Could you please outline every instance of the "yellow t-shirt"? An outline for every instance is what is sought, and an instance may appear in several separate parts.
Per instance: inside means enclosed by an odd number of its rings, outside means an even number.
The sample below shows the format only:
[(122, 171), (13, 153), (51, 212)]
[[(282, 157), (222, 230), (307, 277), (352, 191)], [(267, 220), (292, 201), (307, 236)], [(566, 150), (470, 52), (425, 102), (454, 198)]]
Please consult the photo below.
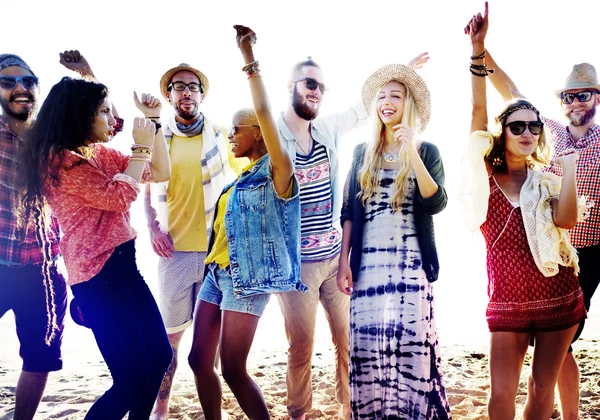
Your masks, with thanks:
[(170, 145), (170, 155), (172, 171), (172, 175), (168, 185), (167, 194), (167, 201), (169, 232), (173, 238), (175, 251), (203, 252), (207, 250), (208, 242), (206, 226), (201, 159), (202, 153), (203, 139), (202, 135), (191, 137), (181, 137), (173, 135)]
[[(228, 199), (233, 186), (231, 188), (221, 195), (217, 205), (217, 216), (214, 222), (213, 229), (215, 237), (212, 249), (205, 261), (207, 265), (214, 262), (218, 264), (220, 268), (225, 268), (230, 264), (228, 250), (228, 245), (225, 227), (225, 216)], [(293, 183), (290, 181), (289, 189), (281, 196), (284, 198), (290, 198), (293, 191)], [(257, 161), (253, 161), (240, 172), (242, 173), (247, 171), (255, 165)]]

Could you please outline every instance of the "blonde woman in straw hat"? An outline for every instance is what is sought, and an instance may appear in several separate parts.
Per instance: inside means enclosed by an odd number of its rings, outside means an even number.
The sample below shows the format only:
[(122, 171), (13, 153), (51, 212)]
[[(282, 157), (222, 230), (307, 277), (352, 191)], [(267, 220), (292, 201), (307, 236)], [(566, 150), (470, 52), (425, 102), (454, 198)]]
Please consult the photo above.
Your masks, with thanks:
[(444, 209), (447, 202), (442, 161), (437, 147), (430, 143), (417, 140), (417, 135), (426, 128), (430, 117), (430, 93), (423, 79), (407, 65), (385, 65), (368, 78), (363, 87), (362, 95), (365, 108), (370, 111), (374, 129), (371, 140), (356, 147), (346, 185), (342, 214), (343, 232), (339, 271), (337, 281), (339, 290), (351, 296), (350, 319), (350, 387), (352, 418), (450, 419), (451, 415), (442, 378), (440, 353), (434, 313), (432, 283), (438, 279), (439, 266), (433, 231), (433, 216)]
[(510, 100), (496, 120), (499, 125), (498, 133), (487, 132), (486, 77), (498, 69), (489, 69), (486, 65), (485, 39), (488, 27), (488, 8), (486, 3), (484, 14), (474, 16), (465, 29), (472, 42), (471, 73), (473, 111), (469, 149), (465, 157), (465, 167), (461, 192), (469, 225), (473, 230), (480, 229), (486, 242), (489, 302), (486, 313), (490, 334), (490, 395), (488, 409), (490, 420), (515, 418), (515, 405), (521, 370), (531, 336), (536, 338), (523, 419), (549, 419), (552, 413), (554, 390), (562, 364), (578, 325), (586, 316), (582, 292), (576, 274), (579, 269), (577, 254), (570, 242), (567, 230), (574, 226), (578, 218), (578, 204), (575, 171), (578, 154), (569, 152), (556, 159), (564, 174), (564, 178), (538, 170), (549, 162), (550, 150), (546, 142), (543, 122), (537, 109), (525, 99)]

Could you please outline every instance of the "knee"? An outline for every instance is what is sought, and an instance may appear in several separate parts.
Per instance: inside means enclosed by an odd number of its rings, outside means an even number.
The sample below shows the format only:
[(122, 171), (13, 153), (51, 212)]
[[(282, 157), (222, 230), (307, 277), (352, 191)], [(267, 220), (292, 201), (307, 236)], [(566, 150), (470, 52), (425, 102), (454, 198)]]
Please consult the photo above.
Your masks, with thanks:
[(488, 402), (489, 411), (494, 412), (500, 410), (505, 413), (507, 409), (514, 414), (516, 411), (516, 395), (513, 393), (506, 390), (499, 390), (491, 392)]
[(230, 388), (234, 388), (242, 383), (245, 383), (245, 379), (248, 375), (247, 371), (245, 366), (240, 365), (236, 363), (228, 363), (223, 360), (222, 363), (222, 374), (224, 381), (228, 384)]
[(528, 380), (530, 388), (534, 395), (542, 396), (552, 392), (553, 394), (556, 383), (556, 379), (546, 375), (530, 375)]
[(188, 357), (188, 363), (195, 376), (198, 377), (210, 374), (215, 371), (215, 357), (213, 356), (210, 361), (205, 353), (200, 352), (192, 350)]

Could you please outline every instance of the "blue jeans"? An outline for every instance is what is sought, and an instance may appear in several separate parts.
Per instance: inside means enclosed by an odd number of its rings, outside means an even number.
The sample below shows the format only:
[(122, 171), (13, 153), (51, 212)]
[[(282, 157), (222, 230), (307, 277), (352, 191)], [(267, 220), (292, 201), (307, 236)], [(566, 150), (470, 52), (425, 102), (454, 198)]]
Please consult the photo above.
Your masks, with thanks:
[(88, 281), (71, 286), (77, 304), (94, 334), (96, 341), (113, 378), (113, 386), (96, 401), (84, 419), (120, 420), (129, 412), (129, 420), (148, 419), (165, 373), (172, 359), (172, 350), (155, 300), (136, 266), (134, 241), (132, 240), (117, 247), (99, 274)]

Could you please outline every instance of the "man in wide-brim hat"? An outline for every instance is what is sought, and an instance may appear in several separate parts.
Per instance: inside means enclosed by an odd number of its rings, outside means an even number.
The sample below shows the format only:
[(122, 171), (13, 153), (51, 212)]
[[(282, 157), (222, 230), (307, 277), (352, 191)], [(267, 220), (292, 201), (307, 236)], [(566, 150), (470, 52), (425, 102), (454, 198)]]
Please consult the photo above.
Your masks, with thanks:
[(154, 408), (152, 419), (166, 419), (172, 381), (177, 365), (178, 348), (184, 332), (192, 323), (196, 299), (203, 280), (204, 267), (213, 214), (219, 194), (233, 176), (229, 163), (229, 149), (222, 133), (214, 127), (200, 108), (209, 91), (209, 80), (204, 73), (188, 64), (182, 63), (166, 71), (160, 79), (159, 88), (162, 95), (174, 109), (166, 122), (160, 123), (161, 105), (159, 99), (145, 93), (142, 98), (150, 113), (146, 116), (162, 126), (169, 149), (173, 176), (168, 183), (147, 185), (145, 204), (151, 242), (155, 253), (159, 256), (158, 271), (158, 303), (174, 354), (173, 361), (166, 374)]
[[(580, 269), (579, 280), (584, 297), (585, 308), (589, 310), (592, 297), (600, 282), (600, 272), (597, 268), (597, 263), (600, 259), (600, 190), (598, 186), (600, 179), (600, 125), (595, 123), (596, 108), (600, 103), (600, 85), (595, 67), (588, 63), (575, 64), (563, 87), (554, 91), (560, 100), (563, 112), (568, 122), (566, 126), (562, 123), (541, 117), (554, 140), (554, 153), (553, 158), (561, 155), (568, 151), (575, 150), (579, 155), (576, 175), (578, 196), (586, 196), (588, 202), (595, 203), (589, 210), (589, 215), (583, 223), (577, 223), (575, 227), (569, 231), (572, 245), (577, 249)], [(579, 410), (579, 368), (570, 348), (561, 369), (558, 380), (558, 387), (561, 405), (561, 418), (570, 419), (577, 419)], [(503, 71), (499, 71), (498, 66), (488, 54), (486, 63), (489, 67), (497, 69), (495, 73), (489, 75), (492, 83), (505, 99), (510, 99), (515, 96), (523, 96), (510, 78)], [(560, 166), (553, 163), (548, 170), (561, 175)], [(584, 322), (582, 322), (573, 340), (577, 339), (583, 330)]]

